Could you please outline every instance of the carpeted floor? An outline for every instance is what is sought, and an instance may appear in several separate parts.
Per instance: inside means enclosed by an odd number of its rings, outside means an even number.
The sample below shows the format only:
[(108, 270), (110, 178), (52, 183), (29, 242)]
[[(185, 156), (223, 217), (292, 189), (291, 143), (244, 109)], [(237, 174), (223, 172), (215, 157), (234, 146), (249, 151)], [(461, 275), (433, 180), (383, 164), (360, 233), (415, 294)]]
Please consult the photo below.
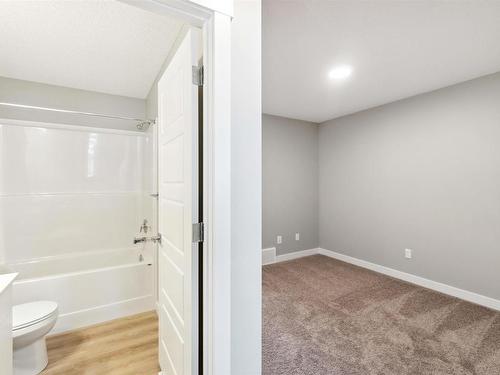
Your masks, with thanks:
[(263, 375), (359, 375), (407, 375), (436, 375), (453, 374), (500, 375), (500, 313), (486, 308), (450, 297), (367, 270), (320, 255), (316, 255), (291, 261), (265, 266), (263, 272)]

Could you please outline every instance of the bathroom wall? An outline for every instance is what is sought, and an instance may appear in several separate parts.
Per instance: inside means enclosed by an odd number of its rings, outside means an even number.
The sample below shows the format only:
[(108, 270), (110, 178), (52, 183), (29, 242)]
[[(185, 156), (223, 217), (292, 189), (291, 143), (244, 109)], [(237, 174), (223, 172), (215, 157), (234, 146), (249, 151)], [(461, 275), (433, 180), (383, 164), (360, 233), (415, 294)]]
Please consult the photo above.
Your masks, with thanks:
[[(21, 273), (14, 287), (14, 301), (19, 304), (41, 298), (58, 302), (60, 315), (54, 332), (60, 332), (154, 309), (155, 264), (153, 243), (133, 245), (133, 237), (138, 235), (141, 223), (145, 217), (151, 226), (148, 236), (156, 233), (155, 199), (149, 195), (155, 192), (156, 165), (154, 155), (154, 126), (143, 132), (138, 131), (136, 121), (108, 120), (102, 118), (27, 110), (8, 109), (0, 106), (0, 262)], [(141, 118), (145, 118), (145, 100), (137, 99), (22, 81), (0, 78), (0, 101), (28, 104)]]
[(131, 248), (133, 239), (144, 216), (143, 201), (143, 192), (145, 148), (148, 140), (144, 133), (107, 129), (24, 122), (13, 120), (0, 120), (0, 260), (10, 263), (52, 256), (67, 256), (75, 253), (106, 250)]
[[(137, 118), (144, 118), (146, 109), (146, 102), (142, 99), (113, 95), (40, 83), (15, 79), (0, 77), (0, 102), (5, 102), (69, 110), (83, 111)], [(88, 126), (137, 131), (136, 126), (137, 122), (93, 117), (70, 114), (57, 113), (37, 110), (17, 109), (0, 105), (0, 118), (16, 119)]]
[[(157, 117), (158, 107), (158, 89), (157, 85), (159, 80), (162, 76), (183, 40), (185, 36), (189, 30), (193, 30), (193, 32), (197, 32), (201, 39), (201, 33), (199, 29), (193, 28), (188, 24), (184, 24), (178, 34), (175, 41), (172, 46), (169, 53), (166, 58), (155, 80), (152, 85), (147, 97), (146, 98), (146, 113), (148, 117), (153, 119)], [(200, 51), (200, 55), (203, 53)], [(202, 45), (200, 42), (200, 46)]]

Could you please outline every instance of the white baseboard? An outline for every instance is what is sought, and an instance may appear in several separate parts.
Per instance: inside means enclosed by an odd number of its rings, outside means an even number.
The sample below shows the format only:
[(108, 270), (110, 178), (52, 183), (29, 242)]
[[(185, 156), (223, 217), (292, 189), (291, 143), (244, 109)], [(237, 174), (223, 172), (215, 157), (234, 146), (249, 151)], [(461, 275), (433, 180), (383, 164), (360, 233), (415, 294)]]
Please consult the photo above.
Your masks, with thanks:
[(332, 251), (320, 248), (317, 253), (333, 258), (387, 275), (399, 279), (458, 298), (467, 301), (493, 309), (500, 310), (500, 300), (489, 297), (441, 283), (411, 274), (400, 271), (356, 258)]
[(267, 248), (262, 250), (262, 265), (270, 264), (275, 263), (276, 259), (276, 248), (274, 247), (270, 248)]
[(276, 263), (281, 262), (287, 261), (295, 259), (313, 255), (318, 254), (319, 249), (317, 248), (312, 248), (314, 249), (310, 249), (299, 251), (293, 252), (277, 256), (276, 257)]
[(131, 315), (137, 314), (155, 309), (155, 300), (154, 296), (149, 295), (147, 296), (140, 297), (105, 305), (99, 306), (89, 309), (82, 310), (60, 315), (54, 328), (51, 332), (51, 335), (84, 327)]
[[(276, 248), (263, 249), (263, 265), (276, 263), (313, 255), (318, 254), (324, 255), (333, 258), (371, 270), (433, 290), (470, 302), (493, 309), (500, 311), (500, 300), (489, 297), (448, 285), (394, 269), (363, 260), (322, 248), (304, 250), (276, 256)], [(264, 252), (267, 251), (266, 257), (266, 261), (264, 264)]]
[(317, 248), (298, 251), (276, 256), (276, 247), (268, 248), (262, 250), (262, 265), (264, 265), (276, 263), (295, 259), (312, 255), (318, 254), (319, 249)]

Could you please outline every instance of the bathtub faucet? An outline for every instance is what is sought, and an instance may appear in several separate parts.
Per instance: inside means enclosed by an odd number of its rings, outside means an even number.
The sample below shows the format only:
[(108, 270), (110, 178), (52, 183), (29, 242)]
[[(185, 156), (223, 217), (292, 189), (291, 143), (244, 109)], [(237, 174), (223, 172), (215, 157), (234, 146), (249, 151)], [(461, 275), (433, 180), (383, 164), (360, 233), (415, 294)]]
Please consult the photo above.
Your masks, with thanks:
[(143, 236), (144, 237), (135, 237), (133, 241), (134, 244), (146, 242), (147, 241), (147, 237)]
[(154, 243), (161, 243), (161, 234), (158, 234), (158, 236), (150, 237), (144, 237), (146, 236), (140, 237), (134, 237), (133, 244), (142, 243), (149, 241), (153, 242)]

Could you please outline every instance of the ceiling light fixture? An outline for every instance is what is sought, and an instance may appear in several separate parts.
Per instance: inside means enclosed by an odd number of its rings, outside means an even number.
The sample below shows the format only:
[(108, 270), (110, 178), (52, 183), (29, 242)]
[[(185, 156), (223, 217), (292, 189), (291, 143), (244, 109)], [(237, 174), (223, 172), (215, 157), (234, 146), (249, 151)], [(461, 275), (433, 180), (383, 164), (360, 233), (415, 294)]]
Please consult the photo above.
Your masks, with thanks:
[(347, 65), (341, 65), (334, 68), (330, 71), (328, 75), (330, 79), (341, 80), (348, 78), (352, 73), (353, 69), (351, 66)]

